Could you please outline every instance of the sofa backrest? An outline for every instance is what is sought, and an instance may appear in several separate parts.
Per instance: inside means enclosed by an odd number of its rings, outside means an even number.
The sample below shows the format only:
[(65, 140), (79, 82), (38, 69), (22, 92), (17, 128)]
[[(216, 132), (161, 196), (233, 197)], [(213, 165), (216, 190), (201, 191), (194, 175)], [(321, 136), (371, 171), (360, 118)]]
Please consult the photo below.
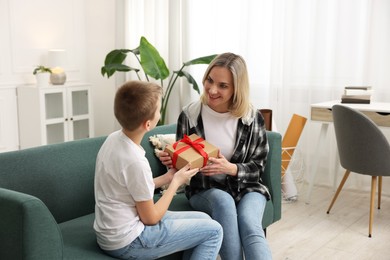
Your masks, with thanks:
[(0, 187), (28, 194), (36, 197), (43, 201), (50, 211), (58, 223), (65, 221), (94, 212), (94, 187), (93, 187), (96, 156), (106, 137), (97, 137), (95, 138), (85, 139), (57, 144), (41, 146), (12, 152), (0, 153)]
[(155, 128), (147, 133), (145, 135), (141, 143), (142, 147), (144, 148), (146, 152), (146, 156), (150, 164), (153, 174), (154, 177), (156, 177), (167, 172), (166, 168), (160, 161), (156, 156), (154, 152), (154, 147), (149, 140), (149, 137), (154, 135), (161, 134), (175, 134), (176, 132), (176, 124), (170, 124), (172, 125), (167, 125), (159, 126)]
[[(0, 153), (0, 187), (32, 195), (44, 202), (58, 223), (62, 222), (94, 212), (94, 176), (96, 156), (106, 137), (97, 137), (58, 144), (42, 146), (13, 152)], [(280, 219), (281, 209), (280, 165), (281, 157), (281, 139), (280, 134), (267, 131), (270, 146), (270, 150), (263, 180), (270, 189), (273, 198), (275, 219)], [(154, 177), (158, 176), (166, 172), (166, 168), (154, 154), (154, 148), (149, 140), (150, 136), (158, 134), (174, 134), (176, 130), (176, 124), (158, 126), (145, 135), (141, 143), (146, 152), (146, 156), (151, 166)], [(270, 172), (278, 173), (271, 176)]]
[[(48, 208), (58, 223), (59, 223), (94, 212), (94, 176), (96, 157), (98, 152), (106, 137), (91, 138), (57, 144), (41, 146), (12, 152), (0, 153), (0, 187), (28, 194), (39, 198)], [(176, 125), (163, 125), (155, 128), (146, 134), (141, 144), (144, 148), (146, 152), (146, 156), (150, 163), (154, 177), (166, 172), (166, 168), (161, 163), (154, 153), (154, 148), (149, 141), (149, 136), (157, 134), (162, 134), (175, 133), (176, 129)]]

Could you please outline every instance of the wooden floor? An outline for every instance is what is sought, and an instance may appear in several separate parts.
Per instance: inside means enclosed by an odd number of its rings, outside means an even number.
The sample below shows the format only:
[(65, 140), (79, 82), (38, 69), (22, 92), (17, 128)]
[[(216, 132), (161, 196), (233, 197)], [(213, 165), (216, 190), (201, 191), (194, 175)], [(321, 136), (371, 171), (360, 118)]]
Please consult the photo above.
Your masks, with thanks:
[(372, 237), (368, 238), (369, 199), (369, 192), (359, 192), (348, 190), (342, 190), (330, 213), (326, 214), (327, 209), (334, 193), (331, 187), (314, 187), (310, 204), (305, 203), (305, 195), (302, 191), (296, 202), (282, 202), (282, 219), (267, 229), (267, 238), (270, 245), (274, 260), (331, 259), (354, 260), (365, 259), (385, 260), (390, 258), (390, 197), (382, 196), (381, 210), (375, 209)]

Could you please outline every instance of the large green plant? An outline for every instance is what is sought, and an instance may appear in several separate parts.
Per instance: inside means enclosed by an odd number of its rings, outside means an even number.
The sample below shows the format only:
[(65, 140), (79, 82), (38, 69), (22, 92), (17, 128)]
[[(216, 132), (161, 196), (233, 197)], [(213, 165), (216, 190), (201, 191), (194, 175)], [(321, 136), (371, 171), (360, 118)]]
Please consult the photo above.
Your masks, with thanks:
[[(200, 91), (196, 81), (184, 68), (191, 65), (200, 64), (209, 64), (216, 55), (213, 55), (197, 58), (184, 63), (180, 69), (171, 73), (162, 57), (154, 46), (147, 41), (146, 37), (141, 37), (139, 47), (131, 50), (127, 49), (116, 49), (108, 53), (105, 59), (104, 65), (101, 69), (101, 73), (104, 77), (106, 74), (109, 79), (116, 71), (127, 72), (131, 71), (135, 72), (139, 80), (142, 80), (140, 75), (141, 69), (128, 66), (129, 65), (124, 64), (128, 53), (132, 53), (136, 58), (143, 71), (145, 80), (150, 81), (149, 77), (160, 81), (161, 86), (165, 89), (162, 99), (161, 114), (161, 118), (159, 124), (165, 124), (166, 115), (169, 98), (177, 80), (180, 77), (185, 77), (195, 91), (200, 95)], [(170, 74), (171, 74), (166, 89), (164, 86), (164, 80), (168, 78)]]

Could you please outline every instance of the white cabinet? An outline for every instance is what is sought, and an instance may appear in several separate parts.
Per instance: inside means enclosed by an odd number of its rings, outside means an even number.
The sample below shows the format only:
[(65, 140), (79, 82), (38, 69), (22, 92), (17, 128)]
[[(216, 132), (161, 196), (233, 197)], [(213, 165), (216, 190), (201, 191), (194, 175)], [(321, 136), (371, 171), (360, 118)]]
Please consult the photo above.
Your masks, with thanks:
[(66, 84), (61, 86), (51, 86), (39, 88), (35, 86), (22, 86), (17, 89), (18, 98), (19, 128), (19, 140), (21, 149), (41, 145), (58, 143), (67, 141), (93, 137), (94, 135), (92, 110), (91, 109), (90, 85), (86, 84)]

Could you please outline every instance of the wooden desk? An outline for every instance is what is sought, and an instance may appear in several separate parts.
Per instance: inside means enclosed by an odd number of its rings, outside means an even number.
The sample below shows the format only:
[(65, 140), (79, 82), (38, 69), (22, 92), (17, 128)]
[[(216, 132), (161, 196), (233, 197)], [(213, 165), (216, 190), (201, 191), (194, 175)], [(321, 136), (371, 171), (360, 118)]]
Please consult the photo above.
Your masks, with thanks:
[[(317, 147), (316, 151), (323, 151), (324, 143), (328, 129), (329, 124), (333, 122), (332, 111), (332, 106), (336, 104), (340, 104), (360, 111), (366, 115), (371, 119), (379, 126), (390, 127), (390, 103), (378, 102), (372, 102), (369, 104), (357, 104), (343, 103), (339, 100), (333, 100), (333, 101), (311, 104), (311, 121), (318, 121), (322, 123), (318, 141), (317, 142)], [(306, 203), (310, 203), (311, 194), (318, 170), (319, 164), (319, 157), (321, 156), (316, 156), (313, 161), (311, 173), (311, 178), (309, 182), (309, 188), (307, 194)], [(338, 153), (336, 149), (335, 160), (333, 184), (334, 188), (336, 187), (336, 182), (337, 180), (336, 175), (338, 170), (339, 160)]]
[(332, 113), (331, 109), (333, 105), (338, 104), (344, 105), (348, 107), (353, 108), (360, 111), (366, 115), (370, 118), (379, 126), (390, 127), (390, 103), (374, 102), (369, 103), (371, 104), (357, 104), (341, 103), (338, 99), (333, 101), (313, 104), (311, 106), (311, 120), (314, 121), (329, 122), (333, 122)]

